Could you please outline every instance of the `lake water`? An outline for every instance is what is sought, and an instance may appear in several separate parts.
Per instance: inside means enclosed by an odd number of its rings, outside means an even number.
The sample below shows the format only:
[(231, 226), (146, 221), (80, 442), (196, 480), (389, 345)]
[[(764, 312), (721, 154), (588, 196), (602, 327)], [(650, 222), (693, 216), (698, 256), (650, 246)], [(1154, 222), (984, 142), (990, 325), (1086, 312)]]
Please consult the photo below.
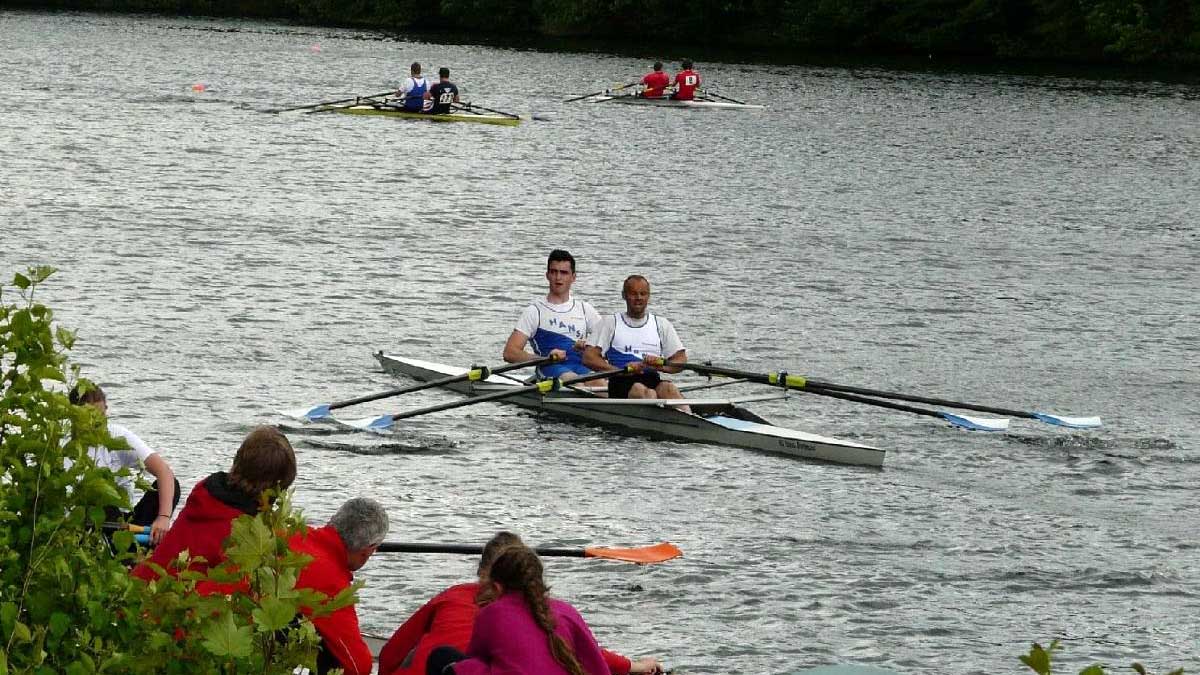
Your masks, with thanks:
[[(632, 272), (651, 278), (654, 310), (673, 320), (694, 360), (1018, 408), (1104, 416), (1102, 430), (1074, 432), (1016, 419), (1008, 434), (966, 433), (928, 418), (804, 395), (751, 407), (776, 423), (887, 448), (883, 470), (820, 464), (725, 447), (651, 441), (484, 405), (414, 419), (385, 439), (287, 423), (301, 463), (296, 499), (311, 519), (324, 521), (345, 497), (367, 495), (388, 505), (394, 540), (480, 543), (500, 527), (518, 531), (531, 543), (560, 545), (678, 543), (686, 557), (655, 567), (557, 559), (546, 562), (554, 592), (579, 606), (603, 645), (630, 655), (657, 654), (684, 673), (782, 673), (833, 662), (881, 665), (906, 673), (1016, 673), (1031, 641), (1065, 640), (1061, 673), (1098, 661), (1123, 670), (1135, 658), (1156, 671), (1200, 667), (1200, 550), (1198, 546), (1200, 286), (1200, 88), (1159, 82), (699, 62), (705, 81), (726, 95), (770, 106), (764, 111), (686, 111), (561, 101), (635, 79), (648, 65), (635, 58), (370, 39), (358, 32), (203, 19), (0, 12), (0, 276), (42, 262), (61, 269), (40, 294), (81, 337), (74, 358), (109, 390), (110, 412), (164, 453), (186, 486), (228, 465), (240, 439), (255, 423), (284, 421), (272, 412), (397, 387), (370, 356), (377, 349), (460, 365), (495, 362), (525, 302), (543, 293), (545, 253), (564, 246), (580, 259), (576, 293), (606, 311), (620, 310), (619, 281)], [(451, 67), (466, 100), (543, 119), (512, 128), (260, 111), (394, 88), (412, 60)], [(470, 577), (475, 562), (454, 556), (380, 554), (363, 569), (362, 622), (373, 633), (389, 631), (443, 586)], [(452, 394), (431, 392), (354, 408), (352, 418), (452, 399)]]

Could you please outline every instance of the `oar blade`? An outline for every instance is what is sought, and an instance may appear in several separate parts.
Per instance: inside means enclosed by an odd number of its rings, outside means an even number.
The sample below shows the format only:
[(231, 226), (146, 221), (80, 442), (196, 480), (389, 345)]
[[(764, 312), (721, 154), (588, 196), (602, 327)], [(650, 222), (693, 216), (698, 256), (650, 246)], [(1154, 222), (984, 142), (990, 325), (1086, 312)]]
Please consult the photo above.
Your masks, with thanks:
[(330, 418), (331, 414), (329, 404), (322, 404), (308, 408), (285, 410), (279, 411), (280, 414), (295, 419), (305, 421), (315, 421)]
[(1003, 418), (984, 418), (973, 416), (959, 415), (946, 412), (939, 412), (942, 418), (957, 427), (974, 431), (985, 431), (996, 432), (1005, 431), (1009, 428), (1010, 420)]
[(584, 549), (584, 557), (601, 558), (643, 564), (650, 564), (664, 562), (682, 556), (682, 551), (676, 546), (668, 542), (664, 542), (653, 546), (633, 548), (588, 547)]
[(385, 433), (391, 430), (394, 424), (393, 416), (389, 415), (378, 416), (353, 420), (343, 420), (331, 417), (332, 420), (341, 425), (363, 431), (367, 431), (377, 433)]
[(1101, 418), (1097, 416), (1091, 417), (1070, 417), (1050, 414), (1046, 413), (1034, 412), (1033, 415), (1036, 419), (1045, 423), (1069, 428), (1084, 429), (1097, 428), (1102, 426)]

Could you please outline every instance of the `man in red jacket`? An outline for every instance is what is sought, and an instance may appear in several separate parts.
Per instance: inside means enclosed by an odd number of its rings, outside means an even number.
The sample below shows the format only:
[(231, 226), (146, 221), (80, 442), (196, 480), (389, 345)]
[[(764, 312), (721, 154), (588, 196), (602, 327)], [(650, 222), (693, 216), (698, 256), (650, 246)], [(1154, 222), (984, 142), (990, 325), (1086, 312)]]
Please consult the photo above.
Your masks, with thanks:
[[(300, 573), (295, 587), (316, 590), (331, 598), (352, 585), (354, 572), (363, 566), (383, 541), (388, 531), (388, 516), (382, 506), (372, 499), (354, 498), (344, 503), (325, 527), (310, 529), (291, 538), (288, 544), (293, 551), (311, 556), (312, 560)], [(313, 623), (321, 637), (321, 648), (318, 657), (318, 672), (323, 674), (339, 667), (347, 675), (370, 675), (372, 668), (372, 655), (360, 632), (358, 617), (354, 605), (348, 605), (326, 616), (314, 618)], [(305, 615), (311, 614), (310, 608), (304, 608)]]
[(134, 568), (131, 574), (146, 581), (157, 579), (159, 574), (146, 563), (154, 563), (174, 576), (180, 570), (171, 568), (171, 563), (181, 552), (187, 551), (193, 560), (188, 568), (202, 573), (225, 562), (223, 542), (230, 536), (233, 520), (244, 514), (254, 515), (258, 513), (262, 493), (269, 489), (287, 489), (296, 477), (296, 461), (294, 451), (287, 438), (274, 427), (261, 426), (250, 432), (239, 447), (229, 472), (217, 472), (205, 478), (192, 489), (183, 509), (148, 559)]
[(701, 83), (701, 79), (698, 73), (693, 70), (693, 63), (689, 60), (684, 60), (681, 64), (682, 70), (676, 74), (674, 81), (676, 90), (670, 97), (675, 100), (689, 101), (694, 99), (694, 93)]
[(664, 90), (671, 84), (671, 79), (669, 75), (662, 70), (663, 65), (660, 61), (653, 64), (653, 71), (642, 78), (641, 83), (644, 87), (639, 96), (647, 98), (661, 98), (664, 94)]

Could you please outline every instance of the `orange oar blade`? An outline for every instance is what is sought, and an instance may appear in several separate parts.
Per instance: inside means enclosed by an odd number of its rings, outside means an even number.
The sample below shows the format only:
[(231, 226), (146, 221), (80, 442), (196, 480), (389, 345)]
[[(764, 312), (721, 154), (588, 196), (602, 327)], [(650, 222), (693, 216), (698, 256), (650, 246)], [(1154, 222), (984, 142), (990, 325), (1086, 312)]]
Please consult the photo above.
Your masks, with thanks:
[(644, 564), (649, 564), (662, 562), (683, 556), (682, 551), (676, 546), (666, 541), (657, 545), (637, 548), (625, 548), (591, 547), (584, 549), (584, 556), (609, 559)]

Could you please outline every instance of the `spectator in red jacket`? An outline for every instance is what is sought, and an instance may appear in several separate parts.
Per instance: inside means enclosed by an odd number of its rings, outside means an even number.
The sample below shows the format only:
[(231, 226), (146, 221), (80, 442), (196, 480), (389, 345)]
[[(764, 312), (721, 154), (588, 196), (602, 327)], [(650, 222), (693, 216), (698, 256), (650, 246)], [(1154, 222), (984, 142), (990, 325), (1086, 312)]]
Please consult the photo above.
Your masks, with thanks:
[[(224, 562), (223, 541), (229, 537), (233, 520), (243, 514), (256, 515), (260, 507), (263, 492), (270, 489), (287, 489), (296, 478), (296, 461), (294, 451), (288, 439), (274, 427), (260, 426), (250, 432), (239, 447), (229, 472), (217, 472), (205, 478), (193, 488), (183, 508), (148, 560), (175, 575), (170, 563), (182, 552), (187, 551), (192, 559), (188, 569), (203, 572)], [(133, 569), (132, 575), (148, 581), (156, 579), (159, 575), (144, 561)]]
[[(311, 556), (312, 560), (300, 573), (295, 587), (316, 590), (331, 598), (352, 585), (354, 572), (363, 566), (383, 541), (388, 531), (388, 516), (382, 506), (371, 498), (353, 498), (344, 503), (324, 527), (311, 529), (290, 538), (289, 545), (293, 551)], [(347, 675), (369, 675), (372, 671), (372, 655), (360, 632), (358, 617), (354, 605), (349, 605), (325, 616), (312, 619), (321, 639), (321, 647), (318, 657), (318, 673), (326, 673), (339, 668)], [(311, 609), (303, 608), (306, 615), (311, 614)]]
[[(451, 586), (429, 601), (399, 627), (380, 652), (380, 675), (425, 675), (430, 652), (438, 646), (450, 646), (465, 653), (469, 643), (476, 617), (480, 609), (476, 601), (481, 585), (479, 581)], [(661, 671), (661, 665), (655, 658), (647, 657), (634, 661), (613, 652), (600, 650), (612, 675), (626, 675), (630, 673), (653, 673)], [(505, 548), (524, 544), (518, 536), (509, 532), (500, 532), (485, 545), (477, 570), (478, 579), (483, 580), (496, 557)]]

